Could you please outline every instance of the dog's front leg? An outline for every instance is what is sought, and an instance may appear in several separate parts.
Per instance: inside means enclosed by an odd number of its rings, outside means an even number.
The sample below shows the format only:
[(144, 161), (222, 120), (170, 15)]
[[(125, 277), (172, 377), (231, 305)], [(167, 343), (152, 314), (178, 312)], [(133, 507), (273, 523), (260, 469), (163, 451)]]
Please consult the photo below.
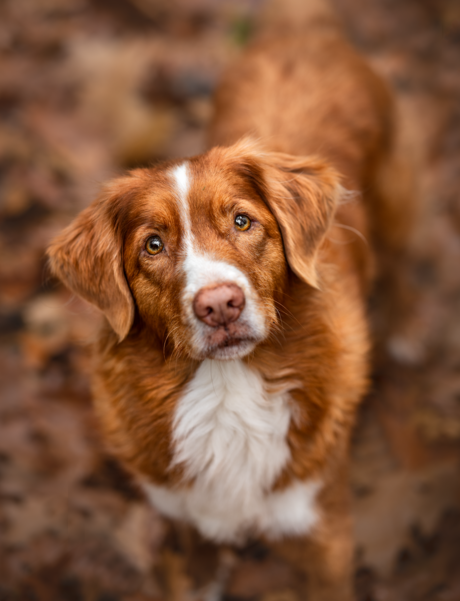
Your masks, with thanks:
[(354, 550), (350, 509), (348, 483), (345, 477), (339, 477), (333, 484), (324, 488), (320, 497), (318, 506), (320, 518), (315, 528), (307, 535), (281, 541), (277, 545), (277, 550), (296, 570), (299, 576), (300, 594), (301, 601), (352, 601), (354, 597), (353, 574), (353, 550)]
[(354, 571), (353, 558), (354, 550), (350, 501), (350, 492), (348, 474), (348, 467), (342, 460), (329, 475), (328, 482), (324, 487), (318, 501), (320, 520), (316, 527), (304, 542), (305, 555), (304, 566), (308, 601), (350, 601), (354, 599), (353, 575)]
[(349, 521), (344, 515), (342, 520), (336, 515), (333, 519), (320, 525), (317, 532), (313, 533), (311, 537), (304, 541), (305, 553), (304, 564), (306, 595), (307, 601), (350, 601), (354, 598), (353, 589), (353, 549)]

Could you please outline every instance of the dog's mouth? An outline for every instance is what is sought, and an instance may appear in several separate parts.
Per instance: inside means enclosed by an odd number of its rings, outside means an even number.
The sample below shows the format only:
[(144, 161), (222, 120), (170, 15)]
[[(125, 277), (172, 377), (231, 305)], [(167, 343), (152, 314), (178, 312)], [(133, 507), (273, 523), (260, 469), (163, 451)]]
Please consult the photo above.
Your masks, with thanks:
[(204, 354), (206, 358), (211, 358), (224, 360), (243, 357), (253, 350), (258, 341), (251, 329), (244, 325), (230, 324), (230, 326), (214, 328), (206, 337), (205, 345), (206, 349)]
[(240, 345), (241, 343), (246, 341), (244, 339), (240, 339), (228, 337), (228, 338), (224, 340), (225, 341), (218, 345), (218, 348), (227, 348)]
[(221, 360), (228, 360), (241, 358), (253, 351), (257, 343), (254, 339), (230, 339), (222, 344), (208, 350), (205, 358)]

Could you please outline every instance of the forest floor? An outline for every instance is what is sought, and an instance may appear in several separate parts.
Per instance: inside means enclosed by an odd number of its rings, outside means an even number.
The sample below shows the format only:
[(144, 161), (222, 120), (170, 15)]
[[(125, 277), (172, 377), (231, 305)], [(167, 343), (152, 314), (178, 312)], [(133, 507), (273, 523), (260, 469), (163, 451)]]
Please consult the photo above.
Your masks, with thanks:
[[(47, 276), (43, 252), (52, 237), (94, 197), (100, 184), (123, 169), (202, 151), (211, 110), (211, 96), (220, 74), (251, 38), (259, 1), (157, 0), (3, 0), (0, 9), (0, 601), (178, 601), (213, 597), (205, 585), (219, 558), (229, 570), (223, 592), (226, 601), (297, 601), (296, 575), (263, 545), (253, 545), (233, 554), (193, 540), (188, 532), (175, 529), (155, 515), (122, 467), (105, 452), (91, 408), (89, 377), (91, 362), (89, 348), (99, 316)], [(402, 126), (408, 132), (416, 168), (418, 218), (407, 256), (398, 265), (404, 302), (394, 316), (395, 328), (375, 357), (373, 388), (362, 409), (353, 443), (352, 482), (356, 540), (356, 586), (359, 601), (459, 601), (460, 593), (460, 4), (453, 0), (333, 0), (349, 38), (388, 82), (397, 99)]]

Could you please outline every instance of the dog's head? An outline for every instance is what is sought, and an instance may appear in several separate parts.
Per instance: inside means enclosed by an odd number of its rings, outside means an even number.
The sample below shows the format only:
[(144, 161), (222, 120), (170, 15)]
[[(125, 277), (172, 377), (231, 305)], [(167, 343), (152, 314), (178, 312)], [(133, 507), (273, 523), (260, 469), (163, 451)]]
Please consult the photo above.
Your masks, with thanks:
[(230, 359), (245, 356), (277, 329), (278, 321), (277, 303), (281, 302), (289, 271), (312, 287), (317, 287), (316, 254), (333, 217), (339, 187), (336, 173), (321, 161), (262, 151), (250, 142), (244, 141), (228, 148), (217, 147), (200, 156), (178, 162), (164, 163), (155, 168), (134, 170), (127, 176), (115, 180), (50, 246), (49, 255), (52, 269), (70, 288), (103, 311), (121, 341), (129, 334), (137, 312), (141, 322), (164, 346), (194, 358)]

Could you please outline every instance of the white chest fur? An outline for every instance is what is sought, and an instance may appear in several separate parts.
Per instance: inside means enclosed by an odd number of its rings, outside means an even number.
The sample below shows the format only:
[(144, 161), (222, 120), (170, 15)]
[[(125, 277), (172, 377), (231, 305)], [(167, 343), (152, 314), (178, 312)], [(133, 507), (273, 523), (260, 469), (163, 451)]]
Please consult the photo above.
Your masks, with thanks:
[(281, 492), (270, 492), (273, 483), (290, 457), (290, 452), (286, 440), (290, 419), (287, 392), (270, 393), (266, 391), (261, 376), (238, 360), (225, 362), (206, 360), (200, 366), (178, 405), (173, 425), (174, 463), (183, 466), (187, 479), (193, 479), (193, 484), (189, 487), (170, 489), (149, 484), (145, 487), (153, 504), (164, 514), (193, 523), (202, 534), (217, 541), (238, 542), (248, 533), (262, 533), (273, 536), (306, 532), (313, 526), (317, 518), (314, 503), (319, 482), (297, 482)]

